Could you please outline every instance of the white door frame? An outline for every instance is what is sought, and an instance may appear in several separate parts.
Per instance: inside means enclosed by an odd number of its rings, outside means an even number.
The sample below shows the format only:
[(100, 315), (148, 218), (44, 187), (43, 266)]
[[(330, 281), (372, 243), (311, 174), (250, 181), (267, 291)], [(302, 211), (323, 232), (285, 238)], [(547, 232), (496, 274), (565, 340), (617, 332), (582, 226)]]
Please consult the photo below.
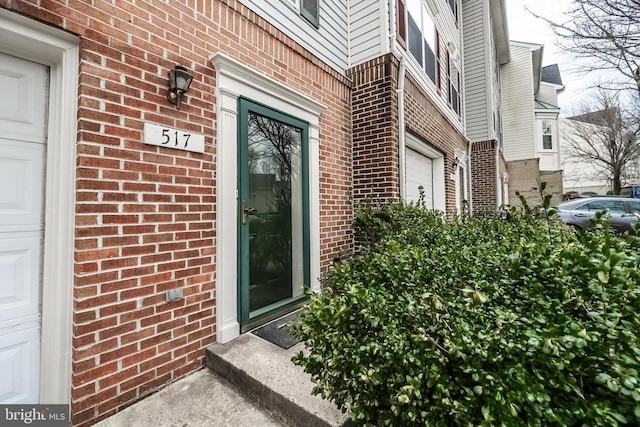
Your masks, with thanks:
[(71, 388), (72, 323), (74, 226), (77, 97), (79, 53), (79, 38), (4, 9), (0, 8), (0, 52), (45, 65), (50, 66), (47, 142), (44, 249), (43, 254), (41, 354), (40, 377), (40, 404), (69, 404)]
[(275, 80), (252, 69), (223, 53), (219, 52), (210, 57), (216, 71), (217, 127), (216, 154), (217, 159), (216, 210), (216, 305), (216, 335), (218, 343), (226, 343), (239, 336), (240, 326), (238, 317), (237, 258), (237, 219), (238, 215), (237, 168), (237, 152), (238, 140), (237, 133), (238, 97), (243, 96), (305, 121), (309, 123), (309, 157), (310, 265), (311, 289), (316, 291), (320, 289), (319, 162), (319, 115), (327, 107), (304, 94), (290, 88)]

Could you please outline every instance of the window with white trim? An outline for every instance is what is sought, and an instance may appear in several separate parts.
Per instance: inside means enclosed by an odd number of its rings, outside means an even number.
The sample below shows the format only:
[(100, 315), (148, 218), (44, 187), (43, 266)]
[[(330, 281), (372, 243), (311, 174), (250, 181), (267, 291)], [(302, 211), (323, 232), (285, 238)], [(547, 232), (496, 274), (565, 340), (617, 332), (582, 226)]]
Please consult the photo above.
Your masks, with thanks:
[[(398, 14), (404, 8), (408, 25), (406, 27), (407, 35), (398, 33), (399, 42), (406, 39), (408, 50), (432, 81), (436, 83), (436, 30), (434, 22), (422, 0), (405, 0), (407, 1), (398, 8)], [(398, 31), (401, 31), (399, 26)]]
[(449, 86), (449, 102), (453, 110), (454, 110), (459, 116), (461, 112), (460, 107), (461, 102), (460, 87), (460, 73), (452, 55), (447, 51), (447, 74)]
[(304, 18), (310, 23), (317, 28), (319, 28), (319, 20), (320, 0), (282, 0), (289, 5), (299, 13)]
[(552, 125), (552, 121), (548, 120), (542, 120), (542, 149), (549, 150), (553, 149), (553, 140)]
[(448, 2), (455, 19), (456, 25), (458, 22), (458, 5), (457, 0), (449, 0)]

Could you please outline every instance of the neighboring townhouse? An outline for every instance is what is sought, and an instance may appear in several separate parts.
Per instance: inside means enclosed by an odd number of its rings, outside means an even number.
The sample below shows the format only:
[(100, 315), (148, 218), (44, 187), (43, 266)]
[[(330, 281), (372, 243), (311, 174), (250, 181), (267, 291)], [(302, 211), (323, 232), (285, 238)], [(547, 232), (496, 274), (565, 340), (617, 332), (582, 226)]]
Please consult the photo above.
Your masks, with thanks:
[(71, 403), (73, 425), (89, 425), (203, 365), (205, 346), (234, 339), (244, 330), (300, 303), (304, 284), (318, 290), (320, 275), (334, 259), (352, 250), (352, 165), (349, 63), (346, 0), (194, 1), (40, 1), (15, 0), (0, 2), (0, 160), (0, 295), (0, 378), (2, 403)]
[[(563, 186), (565, 194), (570, 193), (584, 193), (593, 192), (599, 194), (606, 194), (612, 190), (611, 181), (604, 178), (607, 172), (598, 169), (598, 165), (580, 156), (576, 155), (571, 145), (585, 143), (588, 141), (597, 142), (602, 135), (608, 133), (606, 129), (599, 125), (570, 118), (559, 118), (559, 124), (561, 147), (561, 160), (563, 172)], [(587, 138), (586, 142), (582, 139)]]
[(353, 159), (354, 199), (358, 201), (404, 200), (413, 201), (419, 197), (419, 187), (424, 188), (426, 206), (452, 214), (461, 208), (463, 200), (468, 199), (468, 144), (464, 133), (465, 101), (462, 71), (462, 14), (459, 0), (354, 0), (349, 3), (349, 27), (350, 65), (347, 74), (352, 82)]
[(508, 26), (506, 15), (505, 2), (500, 0), (463, 0), (462, 5), (464, 48), (466, 128), (471, 148), (471, 171), (472, 181), (471, 201), (472, 209), (475, 214), (494, 212), (504, 203), (508, 203), (508, 178), (507, 167), (503, 155), (503, 139), (502, 116), (503, 116), (501, 67), (510, 61)]
[(542, 67), (543, 53), (543, 45), (523, 42), (510, 41), (511, 60), (501, 69), (502, 85), (503, 131), (504, 157), (507, 163), (509, 198), (510, 204), (517, 204), (516, 192), (524, 196), (532, 203), (541, 203), (540, 197), (536, 189), (539, 182), (547, 182), (545, 192), (552, 195), (553, 202), (561, 202), (563, 193), (558, 120), (560, 109), (556, 98), (564, 88), (557, 65)]
[[(626, 185), (637, 184), (640, 180), (638, 157), (633, 150), (624, 150), (621, 141), (629, 142), (629, 147), (636, 147), (637, 137), (625, 125), (621, 110), (617, 107), (607, 108), (561, 119), (560, 124), (562, 147), (562, 154), (563, 176), (565, 184), (565, 192), (594, 192), (599, 194), (616, 193), (611, 167), (605, 164), (604, 160), (611, 161), (621, 166), (620, 175), (620, 182), (622, 186)], [(616, 144), (611, 145), (611, 141), (616, 141)], [(594, 161), (597, 157), (601, 161)]]

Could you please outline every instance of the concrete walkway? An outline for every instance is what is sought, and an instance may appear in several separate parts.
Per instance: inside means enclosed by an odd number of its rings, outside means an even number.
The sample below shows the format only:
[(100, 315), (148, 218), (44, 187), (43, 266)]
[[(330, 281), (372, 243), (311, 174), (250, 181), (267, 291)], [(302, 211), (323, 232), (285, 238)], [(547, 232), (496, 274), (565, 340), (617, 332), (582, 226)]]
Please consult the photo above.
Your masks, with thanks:
[(237, 392), (226, 382), (208, 369), (204, 368), (179, 380), (165, 388), (97, 424), (100, 427), (213, 427), (282, 427), (285, 426), (272, 418), (255, 404)]

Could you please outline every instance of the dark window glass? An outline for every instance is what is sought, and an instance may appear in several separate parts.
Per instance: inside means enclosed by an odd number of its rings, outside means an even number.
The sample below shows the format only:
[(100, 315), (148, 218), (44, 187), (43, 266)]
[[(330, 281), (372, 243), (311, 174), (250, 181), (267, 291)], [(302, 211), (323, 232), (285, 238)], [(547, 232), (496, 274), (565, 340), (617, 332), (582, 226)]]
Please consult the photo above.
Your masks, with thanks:
[(408, 15), (409, 31), (408, 37), (409, 49), (410, 52), (418, 62), (419, 64), (423, 65), (423, 38), (419, 27), (413, 19), (411, 15)]
[(436, 59), (433, 51), (425, 41), (424, 44), (425, 64), (424, 66), (425, 72), (434, 83), (436, 82)]
[(452, 83), (450, 92), (451, 96), (451, 105), (453, 110), (457, 113), (459, 113), (459, 95), (457, 90)]
[(606, 210), (610, 212), (621, 213), (625, 213), (625, 207), (624, 202), (619, 201), (603, 200), (598, 200), (588, 204), (589, 211), (599, 211)]
[(552, 135), (543, 135), (543, 149), (552, 149)]
[(301, 15), (317, 28), (319, 27), (319, 0), (301, 0), (300, 5), (300, 11)]

